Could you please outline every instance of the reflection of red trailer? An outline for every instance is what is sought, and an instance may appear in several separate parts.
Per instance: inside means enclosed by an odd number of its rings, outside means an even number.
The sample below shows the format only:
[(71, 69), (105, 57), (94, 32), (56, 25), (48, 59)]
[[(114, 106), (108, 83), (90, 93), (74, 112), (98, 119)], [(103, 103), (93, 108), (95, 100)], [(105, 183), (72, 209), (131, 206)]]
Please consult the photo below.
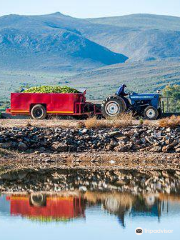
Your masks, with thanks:
[(6, 199), (10, 201), (10, 214), (15, 215), (19, 215), (23, 217), (33, 218), (40, 219), (44, 218), (44, 219), (65, 220), (67, 220), (79, 217), (84, 217), (84, 208), (82, 205), (81, 198), (75, 197), (48, 197), (47, 196), (46, 201), (44, 206), (39, 206), (39, 207), (31, 205), (29, 196), (11, 196)]
[(98, 110), (98, 106), (92, 103), (86, 102), (86, 96), (85, 98), (86, 91), (83, 93), (64, 93), (66, 94), (58, 93), (11, 93), (11, 109), (7, 109), (6, 113), (10, 113), (13, 115), (31, 115), (35, 119), (44, 119), (48, 115), (55, 115), (78, 116), (89, 116), (93, 114), (100, 114), (100, 110)]

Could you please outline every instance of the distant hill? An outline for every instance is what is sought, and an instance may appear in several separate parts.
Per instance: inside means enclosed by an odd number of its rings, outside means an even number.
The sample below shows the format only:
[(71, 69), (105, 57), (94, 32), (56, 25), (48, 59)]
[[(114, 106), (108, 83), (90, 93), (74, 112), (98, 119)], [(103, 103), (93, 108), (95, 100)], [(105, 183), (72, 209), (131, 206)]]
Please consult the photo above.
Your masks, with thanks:
[(111, 50), (116, 52), (120, 52), (128, 56), (131, 61), (144, 61), (176, 57), (180, 57), (180, 18), (176, 17), (141, 14), (131, 15), (127, 16), (106, 18), (92, 19), (87, 19), (92, 23), (97, 24), (96, 28), (93, 27), (90, 31), (85, 30), (84, 34), (86, 37), (99, 44), (105, 46)]
[(180, 31), (180, 19), (179, 17), (167, 16), (163, 15), (143, 14), (132, 14), (130, 15), (121, 16), (113, 17), (106, 17), (100, 18), (88, 19), (90, 22), (98, 24), (110, 25), (114, 26), (123, 27), (133, 28), (148, 29), (157, 29), (175, 31)]
[(0, 68), (12, 68), (21, 70), (46, 71), (57, 71), (74, 72), (91, 69), (118, 63), (123, 63), (127, 60), (132, 61), (142, 61), (157, 60), (169, 58), (175, 58), (180, 56), (180, 18), (176, 17), (140, 14), (118, 17), (91, 19), (79, 19), (64, 15), (60, 13), (38, 16), (27, 16), (11, 15), (0, 17)]
[(115, 53), (86, 38), (80, 33), (76, 27), (80, 25), (83, 21), (66, 16), (59, 13), (41, 16), (24, 16), (14, 15), (4, 16), (0, 18), (0, 67), (4, 69), (11, 69), (44, 71), (76, 71), (94, 68), (106, 65), (125, 62), (128, 58), (124, 55)]

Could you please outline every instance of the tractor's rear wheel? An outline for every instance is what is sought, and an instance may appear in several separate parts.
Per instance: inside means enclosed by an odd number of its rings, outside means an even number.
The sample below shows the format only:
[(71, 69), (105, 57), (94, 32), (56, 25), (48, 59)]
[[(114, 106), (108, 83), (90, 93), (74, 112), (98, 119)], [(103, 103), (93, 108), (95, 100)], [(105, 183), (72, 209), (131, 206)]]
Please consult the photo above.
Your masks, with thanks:
[(105, 101), (104, 100), (101, 106), (101, 110), (102, 114), (105, 118), (111, 118), (118, 117), (121, 113), (125, 111), (127, 107), (126, 108), (126, 104), (124, 100), (123, 99), (123, 98), (116, 96), (112, 96), (108, 97)]
[(46, 118), (47, 114), (46, 109), (43, 105), (39, 104), (38, 104), (34, 106), (33, 106), (31, 110), (31, 116), (34, 120), (35, 119), (41, 120)]
[(145, 108), (144, 113), (144, 117), (149, 120), (154, 120), (158, 119), (159, 113), (157, 109), (152, 106), (147, 106), (149, 107)]

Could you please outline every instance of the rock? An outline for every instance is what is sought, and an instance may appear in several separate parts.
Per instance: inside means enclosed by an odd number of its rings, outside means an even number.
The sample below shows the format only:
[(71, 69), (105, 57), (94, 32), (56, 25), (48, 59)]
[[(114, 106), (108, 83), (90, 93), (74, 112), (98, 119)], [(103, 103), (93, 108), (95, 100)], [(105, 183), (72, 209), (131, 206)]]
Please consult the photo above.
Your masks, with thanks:
[(22, 151), (26, 151), (28, 148), (26, 144), (22, 142), (19, 142), (18, 146), (18, 150)]
[(162, 131), (154, 131), (153, 136), (153, 137), (157, 138), (161, 138), (162, 136)]
[(165, 146), (162, 148), (162, 152), (167, 152), (168, 150), (168, 146)]
[(166, 129), (166, 132), (170, 133), (171, 132), (171, 128), (170, 127)]
[(39, 150), (40, 153), (42, 153), (47, 149), (44, 147), (40, 147)]
[(60, 178), (59, 174), (56, 172), (51, 175), (54, 181), (55, 180), (59, 180)]
[(180, 147), (178, 148), (177, 149), (176, 147), (175, 152), (180, 153)]
[(69, 145), (68, 147), (68, 151), (71, 152), (76, 152), (77, 151), (77, 147), (73, 145)]
[(115, 146), (111, 144), (110, 144), (106, 146), (106, 150), (111, 151), (113, 150)]
[(175, 173), (180, 176), (180, 171), (176, 171)]
[(169, 178), (169, 176), (167, 172), (166, 171), (162, 171), (162, 176), (166, 178)]
[(115, 185), (120, 186), (127, 184), (126, 183), (126, 182), (122, 180), (119, 180), (115, 182)]
[(111, 137), (118, 137), (122, 136), (122, 133), (119, 131), (114, 131), (112, 132), (111, 132), (108, 134), (110, 138)]
[(152, 138), (146, 136), (145, 139), (147, 142), (153, 145), (154, 143)]
[(10, 149), (12, 145), (12, 143), (11, 142), (8, 142), (0, 144), (0, 147), (4, 149)]
[(79, 189), (79, 191), (84, 192), (88, 191), (87, 190), (87, 187), (85, 186), (80, 186)]
[(175, 140), (170, 144), (168, 145), (163, 147), (162, 150), (164, 152), (168, 152), (168, 151), (173, 149), (179, 142), (176, 140)]
[(115, 138), (118, 139), (119, 142), (128, 142), (129, 140), (130, 139), (126, 136), (120, 136)]
[(26, 178), (27, 174), (27, 172), (19, 172), (18, 175), (18, 179), (21, 180), (25, 178)]
[(66, 144), (62, 143), (54, 143), (52, 146), (52, 150), (59, 152), (67, 152), (68, 150), (68, 146)]
[(160, 146), (155, 146), (149, 150), (152, 152), (161, 152), (162, 151), (162, 147)]
[(114, 148), (114, 150), (118, 152), (127, 152), (129, 150), (129, 146), (127, 145), (120, 145)]
[(115, 164), (117, 162), (113, 160), (110, 160), (109, 163), (111, 164)]
[(78, 131), (83, 134), (86, 134), (88, 131), (88, 129), (85, 129)]
[(15, 174), (7, 173), (5, 173), (1, 175), (1, 179), (3, 180), (7, 180), (12, 181), (13, 180), (17, 180), (18, 176)]

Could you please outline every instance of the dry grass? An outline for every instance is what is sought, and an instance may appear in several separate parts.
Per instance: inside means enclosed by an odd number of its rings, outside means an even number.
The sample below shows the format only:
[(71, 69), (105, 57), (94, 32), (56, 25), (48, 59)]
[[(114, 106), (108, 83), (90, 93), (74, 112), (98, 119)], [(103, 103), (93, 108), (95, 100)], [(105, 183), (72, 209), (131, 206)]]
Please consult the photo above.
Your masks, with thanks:
[(143, 123), (143, 125), (148, 126), (157, 126), (158, 124), (158, 120), (144, 120)]
[(85, 121), (82, 125), (84, 124), (85, 127), (89, 129), (102, 128), (118, 128), (122, 127), (131, 126), (133, 124), (132, 121), (132, 115), (128, 114), (123, 114), (123, 116), (121, 116), (118, 118), (111, 120), (112, 119), (106, 120), (107, 119), (97, 120), (96, 117), (90, 118)]
[(173, 128), (179, 126), (180, 126), (180, 116), (173, 116), (175, 115), (172, 116), (168, 118), (164, 118), (160, 120), (159, 119), (158, 125), (161, 127), (169, 127)]

